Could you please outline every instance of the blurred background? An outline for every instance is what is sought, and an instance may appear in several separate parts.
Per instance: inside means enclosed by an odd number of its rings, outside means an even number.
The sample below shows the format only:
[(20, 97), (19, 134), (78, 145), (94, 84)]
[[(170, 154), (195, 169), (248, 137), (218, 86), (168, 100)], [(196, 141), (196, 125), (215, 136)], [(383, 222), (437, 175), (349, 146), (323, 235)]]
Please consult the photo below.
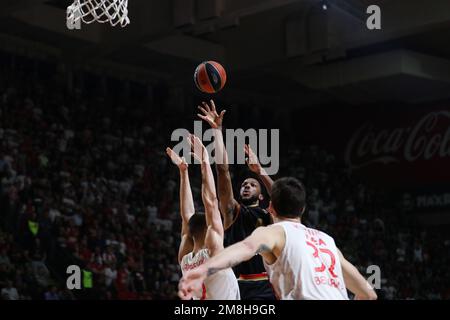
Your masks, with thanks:
[[(449, 256), (450, 188), (450, 2), (445, 0), (186, 0), (129, 0), (130, 25), (124, 28), (95, 23), (70, 31), (66, 25), (66, 9), (71, 0), (2, 0), (0, 14), (0, 288), (2, 299), (64, 300), (69, 299), (177, 299), (176, 288), (181, 272), (177, 262), (180, 227), (178, 200), (178, 172), (164, 154), (174, 128), (193, 129), (199, 102), (214, 98), (219, 109), (227, 109), (224, 125), (228, 128), (280, 129), (280, 176), (293, 175), (304, 181), (308, 191), (308, 210), (303, 223), (331, 234), (345, 255), (365, 276), (368, 265), (381, 267), (381, 287), (377, 292), (380, 299), (448, 299), (450, 295)], [(228, 82), (220, 94), (202, 95), (193, 84), (193, 71), (204, 60), (217, 60), (227, 69)], [(83, 290), (66, 290), (66, 267), (75, 264), (83, 269)], [(366, 25), (368, 5), (381, 7), (381, 30), (369, 30)], [(199, 169), (192, 165), (191, 178), (196, 205), (201, 208)], [(231, 166), (235, 186), (251, 173), (244, 165)]]

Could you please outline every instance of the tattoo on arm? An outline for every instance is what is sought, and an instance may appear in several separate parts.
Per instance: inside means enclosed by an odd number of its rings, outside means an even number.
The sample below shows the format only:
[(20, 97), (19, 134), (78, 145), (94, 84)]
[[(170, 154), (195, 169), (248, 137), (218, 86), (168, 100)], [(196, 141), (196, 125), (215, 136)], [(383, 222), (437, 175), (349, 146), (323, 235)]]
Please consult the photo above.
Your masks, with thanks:
[(236, 261), (232, 261), (229, 265), (224, 268), (209, 268), (207, 271), (207, 275), (208, 277), (222, 270), (234, 267), (235, 266), (241, 262)]
[[(208, 277), (222, 270), (234, 267), (240, 263), (240, 261), (232, 261), (224, 268), (208, 268), (207, 273), (207, 275)], [(261, 253), (265, 252), (269, 252), (271, 251), (269, 247), (267, 245), (263, 244), (261, 244), (257, 250), (256, 249), (255, 255), (261, 254)]]
[(222, 269), (218, 268), (209, 268), (207, 271), (207, 275), (208, 277), (220, 271)]
[(255, 254), (257, 255), (262, 253), (265, 252), (269, 252), (270, 250), (270, 249), (267, 245), (263, 244), (261, 244), (259, 248), (257, 250)]

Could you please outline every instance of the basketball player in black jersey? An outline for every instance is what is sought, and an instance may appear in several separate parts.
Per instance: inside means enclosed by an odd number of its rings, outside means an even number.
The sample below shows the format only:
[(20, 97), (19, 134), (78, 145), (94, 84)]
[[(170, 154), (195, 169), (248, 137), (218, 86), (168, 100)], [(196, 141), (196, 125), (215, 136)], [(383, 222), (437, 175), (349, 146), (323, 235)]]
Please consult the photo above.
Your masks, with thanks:
[[(209, 124), (214, 129), (215, 157), (218, 185), (219, 206), (223, 219), (225, 234), (224, 242), (225, 246), (229, 246), (246, 238), (258, 227), (271, 224), (270, 214), (264, 209), (260, 207), (260, 203), (263, 199), (262, 187), (259, 181), (253, 178), (246, 178), (241, 185), (239, 203), (234, 197), (228, 163), (228, 159), (223, 139), (222, 124), (225, 111), (218, 114), (214, 103), (211, 99), (210, 106), (206, 103), (199, 107), (201, 114), (197, 115)], [(233, 268), (238, 280), (242, 300), (274, 300), (275, 296), (263, 264), (262, 258), (258, 255), (250, 260), (242, 263)], [(273, 182), (260, 165), (256, 156), (247, 144), (244, 150), (248, 158), (247, 163), (250, 170), (258, 175), (269, 193)]]

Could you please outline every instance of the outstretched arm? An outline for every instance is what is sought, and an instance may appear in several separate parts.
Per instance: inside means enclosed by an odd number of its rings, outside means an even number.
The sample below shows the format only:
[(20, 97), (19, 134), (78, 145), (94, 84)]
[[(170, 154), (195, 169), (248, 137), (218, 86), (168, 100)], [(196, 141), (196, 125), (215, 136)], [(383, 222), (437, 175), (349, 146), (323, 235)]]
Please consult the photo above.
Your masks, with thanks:
[(248, 158), (247, 163), (248, 166), (251, 171), (258, 175), (258, 176), (261, 180), (266, 188), (267, 192), (270, 194), (273, 183), (274, 183), (270, 176), (269, 176), (265, 170), (260, 164), (258, 159), (256, 155), (250, 147), (249, 145), (245, 145), (244, 147), (244, 151)]
[(219, 205), (220, 211), (224, 219), (224, 229), (228, 228), (233, 222), (234, 214), (238, 204), (234, 197), (233, 192), (231, 179), (228, 162), (229, 163), (222, 132), (222, 127), (223, 117), (226, 111), (224, 109), (219, 115), (216, 110), (213, 100), (211, 100), (211, 107), (207, 103), (203, 103), (203, 107), (199, 106), (199, 110), (203, 113), (198, 115), (200, 118), (209, 123), (214, 130), (215, 156), (216, 168), (218, 183)]
[(214, 182), (214, 177), (211, 168), (207, 151), (199, 138), (195, 136), (191, 135), (189, 141), (192, 148), (194, 157), (201, 163), (202, 181), (202, 198), (205, 210), (205, 214), (207, 226), (208, 227), (205, 240), (205, 245), (209, 249), (211, 257), (215, 255), (223, 248), (223, 236), (224, 232), (221, 218), (219, 210), (217, 197)]
[(172, 149), (166, 147), (166, 153), (171, 159), (174, 164), (178, 166), (179, 170), (180, 178), (180, 212), (182, 220), (181, 240), (178, 257), (178, 260), (181, 261), (182, 257), (189, 252), (192, 251), (193, 246), (193, 242), (191, 238), (188, 234), (188, 224), (189, 220), (195, 212), (194, 204), (193, 199), (189, 178), (188, 171), (188, 166), (184, 158), (180, 158)]
[(377, 295), (374, 290), (366, 280), (359, 272), (353, 264), (346, 260), (340, 250), (338, 250), (340, 260), (342, 268), (344, 280), (347, 289), (355, 295), (355, 300), (377, 300)]
[(179, 296), (183, 299), (190, 299), (193, 293), (201, 289), (202, 284), (206, 278), (222, 270), (233, 267), (244, 261), (249, 260), (256, 255), (260, 253), (264, 257), (269, 256), (273, 256), (272, 252), (277, 244), (280, 243), (280, 238), (284, 235), (283, 230), (280, 226), (258, 227), (251, 235), (242, 241), (226, 248), (216, 256), (210, 259), (204, 264), (195, 269), (188, 271), (180, 281), (179, 288)]

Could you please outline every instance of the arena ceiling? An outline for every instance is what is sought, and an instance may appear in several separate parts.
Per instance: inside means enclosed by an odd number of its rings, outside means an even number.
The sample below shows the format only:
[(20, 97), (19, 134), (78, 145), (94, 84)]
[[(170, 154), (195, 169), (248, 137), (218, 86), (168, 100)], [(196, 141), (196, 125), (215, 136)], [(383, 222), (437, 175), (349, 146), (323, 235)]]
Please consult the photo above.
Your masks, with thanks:
[[(35, 50), (58, 56), (73, 64), (98, 63), (123, 66), (145, 77), (171, 77), (175, 74), (187, 76), (176, 79), (189, 79), (193, 69), (199, 61), (210, 59), (222, 60), (235, 80), (234, 85), (237, 89), (301, 98), (305, 105), (338, 100), (359, 103), (385, 101), (420, 102), (450, 98), (450, 0), (433, 0), (425, 2), (420, 0), (327, 0), (328, 10), (322, 10), (323, 0), (129, 0), (131, 24), (124, 29), (99, 24), (83, 25), (81, 30), (67, 30), (65, 20), (65, 10), (71, 0), (3, 0), (0, 15), (0, 44), (5, 47)], [(366, 7), (372, 4), (380, 5), (382, 12), (382, 30), (369, 30), (365, 27)], [(410, 87), (419, 88), (411, 92)]]

